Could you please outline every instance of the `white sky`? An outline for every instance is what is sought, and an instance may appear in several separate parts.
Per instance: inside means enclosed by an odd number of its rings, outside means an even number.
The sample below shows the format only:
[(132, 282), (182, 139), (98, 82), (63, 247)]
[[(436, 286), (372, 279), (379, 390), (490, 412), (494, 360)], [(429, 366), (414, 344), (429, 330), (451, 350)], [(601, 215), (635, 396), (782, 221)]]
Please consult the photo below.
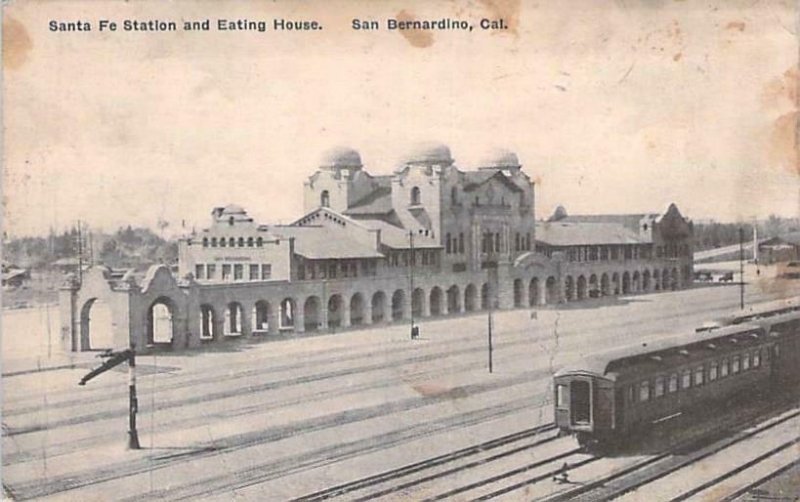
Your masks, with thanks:
[[(490, 1), (425, 3), (420, 1), (350, 2), (80, 2), (64, 0), (57, 2), (18, 2), (4, 10), (4, 174), (5, 230), (12, 235), (40, 234), (82, 218), (93, 227), (109, 229), (125, 224), (154, 226), (160, 217), (173, 225), (206, 226), (212, 206), (240, 203), (260, 222), (291, 221), (302, 214), (302, 182), (313, 173), (324, 150), (340, 143), (358, 149), (370, 173), (389, 173), (406, 150), (419, 141), (434, 140), (449, 144), (458, 165), (469, 169), (493, 146), (516, 150), (528, 174), (537, 181), (537, 217), (546, 217), (560, 203), (571, 213), (663, 211), (673, 200), (689, 217), (733, 220), (776, 213), (796, 217), (800, 211), (800, 171), (796, 146), (798, 51), (794, 1), (572, 1), (528, 3)], [(324, 30), (316, 33), (50, 33), (48, 20), (96, 20), (242, 18), (301, 18), (321, 20)], [(429, 46), (417, 48), (398, 32), (357, 32), (350, 29), (351, 18), (384, 20), (402, 11), (421, 19), (451, 16), (475, 22), (498, 13), (513, 22), (516, 30), (503, 33), (438, 32)]]

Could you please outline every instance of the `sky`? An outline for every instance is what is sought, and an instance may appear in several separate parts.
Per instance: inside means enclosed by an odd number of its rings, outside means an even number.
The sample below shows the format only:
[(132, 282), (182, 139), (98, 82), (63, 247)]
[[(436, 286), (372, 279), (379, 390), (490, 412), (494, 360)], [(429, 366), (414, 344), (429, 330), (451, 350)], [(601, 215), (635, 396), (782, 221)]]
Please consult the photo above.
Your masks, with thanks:
[[(800, 215), (800, 164), (797, 151), (798, 53), (796, 4), (790, 0), (660, 1), (656, 0), (529, 2), (489, 0), (464, 1), (202, 2), (39, 1), (13, 2), (3, 10), (4, 229), (10, 236), (37, 235), (83, 220), (93, 228), (109, 230), (128, 224), (154, 227), (163, 219), (174, 233), (207, 226), (212, 207), (236, 202), (262, 223), (290, 222), (302, 216), (302, 184), (316, 169), (324, 150), (341, 144), (358, 149), (369, 172), (387, 175), (416, 143), (434, 141), (449, 145), (459, 168), (474, 168), (486, 152), (499, 147), (514, 150), (536, 185), (536, 217), (546, 217), (560, 204), (570, 213), (658, 212), (674, 201), (689, 218), (734, 221), (775, 215)], [(145, 33), (97, 31), (99, 19), (217, 20), (221, 18), (271, 21), (276, 18), (318, 20), (324, 29), (316, 32), (201, 32)], [(476, 24), (472, 32), (442, 31), (423, 34), (351, 30), (352, 19), (440, 19), (446, 16)], [(92, 22), (92, 32), (50, 32), (49, 20)], [(476, 25), (483, 18), (503, 18), (511, 29), (485, 32)]]

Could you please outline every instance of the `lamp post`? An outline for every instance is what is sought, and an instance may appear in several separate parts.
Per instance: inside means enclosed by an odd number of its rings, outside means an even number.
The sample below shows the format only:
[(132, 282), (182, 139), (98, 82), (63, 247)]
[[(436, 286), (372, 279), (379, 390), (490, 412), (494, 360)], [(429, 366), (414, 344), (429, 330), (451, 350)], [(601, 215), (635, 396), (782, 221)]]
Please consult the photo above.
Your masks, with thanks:
[(414, 269), (415, 263), (414, 240), (414, 235), (412, 230), (409, 230), (409, 241), (410, 249), (409, 266), (410, 300), (410, 336), (412, 340), (417, 339), (419, 335), (418, 330), (415, 326), (414, 313), (414, 307), (413, 303), (414, 297)]
[(740, 309), (744, 311), (744, 293), (745, 289), (744, 274), (744, 259), (743, 236), (743, 228), (740, 226), (738, 231), (739, 235), (739, 251), (740, 273)]

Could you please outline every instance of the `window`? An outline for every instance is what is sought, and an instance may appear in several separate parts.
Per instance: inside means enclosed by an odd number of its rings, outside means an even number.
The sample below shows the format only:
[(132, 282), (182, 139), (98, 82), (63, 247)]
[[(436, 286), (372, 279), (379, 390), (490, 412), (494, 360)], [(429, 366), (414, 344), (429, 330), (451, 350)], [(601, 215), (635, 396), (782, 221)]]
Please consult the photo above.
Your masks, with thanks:
[(567, 405), (567, 386), (563, 384), (559, 384), (556, 388), (556, 404), (558, 408), (565, 408)]
[(207, 267), (207, 278), (209, 279), (213, 279), (215, 278), (216, 266), (213, 264), (208, 264)]
[(734, 356), (732, 360), (731, 374), (735, 374), (739, 373), (740, 369), (740, 357), (738, 356)]
[(263, 239), (262, 237), (258, 237), (257, 240), (257, 247), (262, 247), (263, 245)]
[(754, 368), (756, 368), (760, 367), (760, 350), (756, 350), (758, 351), (754, 352), (753, 357), (752, 364)]
[(234, 225), (235, 220), (233, 216), (230, 216), (228, 220), (229, 225), (232, 226)]
[(204, 279), (205, 266), (202, 264), (196, 264), (195, 267), (195, 278), (198, 279)]
[(212, 237), (211, 240), (211, 247), (217, 247), (217, 239), (216, 237)]
[(750, 367), (750, 355), (751, 354), (747, 353), (743, 355), (742, 362), (742, 370), (745, 371), (749, 369)]
[(720, 367), (720, 375), (721, 377), (725, 377), (728, 375), (729, 371), (729, 363), (727, 359), (723, 359), (723, 360)]
[(252, 280), (258, 280), (259, 278), (259, 265), (257, 264), (250, 264), (249, 267), (249, 279)]
[(222, 267), (222, 280), (226, 281), (231, 279), (231, 265), (227, 264), (223, 264)]
[(330, 205), (330, 200), (329, 191), (325, 190), (321, 192), (320, 199), (320, 206), (323, 207), (329, 207)]
[(704, 381), (704, 369), (702, 366), (695, 369), (694, 378), (694, 384), (695, 386), (699, 386), (703, 385)]
[(495, 232), (494, 237), (494, 244), (495, 242), (494, 248), (495, 252), (499, 253), (501, 249), (500, 244), (500, 234)]
[(457, 201), (458, 194), (457, 187), (453, 186), (451, 190), (451, 204), (453, 205), (457, 205), (458, 203), (458, 199)]
[(220, 247), (226, 247), (227, 243), (227, 240), (224, 238), (220, 238), (219, 243)]
[(451, 254), (451, 236), (448, 232), (446, 235), (446, 254)]
[(648, 381), (645, 381), (640, 384), (639, 391), (639, 402), (647, 402), (650, 398), (650, 387)]
[(458, 240), (458, 252), (461, 254), (465, 253), (464, 252), (464, 234), (460, 232)]
[(235, 238), (231, 237), (229, 239), (228, 245), (229, 243), (229, 247), (235, 247)]
[(208, 247), (209, 243), (209, 239), (206, 237), (204, 237), (202, 241), (203, 245), (203, 247)]
[(689, 370), (685, 370), (682, 374), (682, 381), (681, 386), (683, 389), (687, 389), (691, 387), (691, 371)]
[(243, 237), (239, 237), (238, 240), (238, 246), (240, 247), (244, 247), (245, 243), (245, 241)]
[(244, 268), (242, 264), (235, 264), (234, 267), (234, 280), (243, 280), (243, 270)]
[(420, 190), (419, 188), (415, 186), (416, 187), (412, 187), (410, 194), (410, 205), (419, 205), (420, 203)]
[(249, 247), (253, 247), (254, 245), (254, 241), (253, 237), (248, 237), (247, 242), (247, 246)]
[(677, 391), (678, 387), (678, 375), (676, 374), (672, 374), (669, 379), (668, 390), (669, 393), (673, 393)]
[(333, 263), (328, 266), (328, 277), (333, 279), (337, 277), (337, 267), (335, 263)]
[(664, 393), (664, 378), (662, 377), (657, 377), (655, 381), (655, 385), (654, 392), (656, 398), (661, 397)]
[(716, 362), (712, 362), (710, 366), (709, 373), (709, 381), (714, 381), (717, 379), (718, 375), (718, 365)]

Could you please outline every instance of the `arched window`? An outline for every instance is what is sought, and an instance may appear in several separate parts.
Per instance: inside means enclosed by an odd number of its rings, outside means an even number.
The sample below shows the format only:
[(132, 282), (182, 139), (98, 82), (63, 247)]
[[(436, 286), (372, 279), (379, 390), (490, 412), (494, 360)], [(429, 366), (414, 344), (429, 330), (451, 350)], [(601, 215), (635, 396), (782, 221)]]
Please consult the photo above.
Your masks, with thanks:
[(453, 205), (457, 205), (458, 203), (458, 192), (457, 187), (453, 186), (451, 190), (451, 204)]
[(464, 252), (464, 234), (460, 232), (458, 242), (458, 252), (461, 254), (465, 253)]
[(234, 225), (234, 217), (232, 216), (230, 216), (228, 220), (230, 226)]
[(257, 240), (257, 247), (262, 247), (263, 245), (263, 239), (262, 237), (258, 237)]
[(413, 205), (419, 205), (420, 203), (420, 189), (416, 186), (411, 189), (411, 195), (410, 204)]
[(209, 239), (206, 237), (204, 237), (203, 240), (203, 247), (208, 247), (209, 243)]
[(247, 242), (247, 246), (249, 247), (253, 247), (254, 243), (254, 241), (253, 237), (248, 237)]
[(238, 240), (238, 246), (240, 247), (244, 247), (244, 242), (245, 242), (243, 237), (239, 237)]
[(217, 247), (217, 239), (216, 237), (212, 237), (211, 240), (211, 247)]
[(220, 247), (226, 247), (227, 243), (227, 241), (223, 236), (221, 239), (220, 237), (219, 243)]
[(330, 198), (329, 193), (327, 190), (323, 190), (320, 196), (320, 206), (323, 207), (329, 207), (330, 205)]
[(232, 237), (230, 237), (228, 243), (229, 247), (234, 247), (235, 245), (235, 239)]

